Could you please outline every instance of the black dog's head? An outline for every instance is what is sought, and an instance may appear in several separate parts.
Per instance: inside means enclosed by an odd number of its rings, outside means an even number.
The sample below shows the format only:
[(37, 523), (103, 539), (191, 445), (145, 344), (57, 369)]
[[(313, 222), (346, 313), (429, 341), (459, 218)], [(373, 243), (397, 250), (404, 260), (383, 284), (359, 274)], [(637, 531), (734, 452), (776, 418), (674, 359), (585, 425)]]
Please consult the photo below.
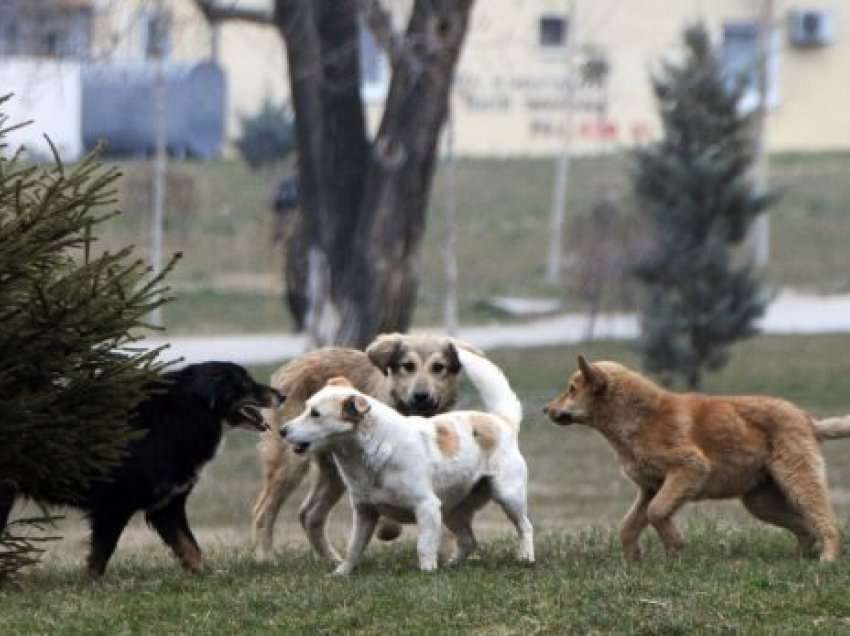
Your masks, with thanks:
[(187, 382), (187, 387), (195, 397), (204, 400), (206, 407), (216, 416), (232, 427), (256, 431), (266, 431), (269, 427), (260, 410), (264, 408), (278, 408), (286, 398), (273, 388), (256, 382), (242, 366), (228, 362), (206, 362), (187, 366), (178, 372)]

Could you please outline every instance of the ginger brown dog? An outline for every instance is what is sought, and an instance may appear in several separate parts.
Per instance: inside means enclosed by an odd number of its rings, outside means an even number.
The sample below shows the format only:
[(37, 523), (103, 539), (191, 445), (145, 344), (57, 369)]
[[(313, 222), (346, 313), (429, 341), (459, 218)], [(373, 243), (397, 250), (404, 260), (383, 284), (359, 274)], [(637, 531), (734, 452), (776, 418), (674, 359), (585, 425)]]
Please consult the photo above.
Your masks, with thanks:
[[(405, 415), (431, 416), (448, 410), (453, 406), (457, 393), (457, 380), (461, 367), (455, 346), (475, 351), (473, 347), (448, 337), (428, 334), (383, 334), (370, 344), (365, 353), (354, 349), (328, 348), (305, 354), (284, 365), (273, 374), (270, 384), (288, 396), (284, 407), (274, 414), (270, 432), (263, 435), (260, 446), (263, 486), (253, 510), (253, 538), (258, 557), (267, 559), (272, 555), (274, 524), (281, 506), (303, 479), (312, 463), (310, 458), (295, 453), (291, 447), (283, 442), (278, 433), (281, 424), (301, 414), (307, 400), (333, 377), (347, 377), (356, 389), (395, 408)], [(325, 528), (330, 511), (344, 493), (345, 488), (330, 454), (313, 455), (312, 462), (318, 469), (311, 490), (300, 509), (299, 518), (313, 548), (326, 559), (339, 562), (340, 557), (326, 536)], [(402, 529), (396, 524), (383, 520), (377, 534), (383, 541), (395, 538)]]
[(589, 363), (579, 355), (579, 370), (572, 375), (567, 388), (543, 409), (556, 424), (584, 424), (600, 431), (614, 448), (626, 476), (638, 486), (638, 494), (621, 527), (620, 534), (625, 557), (629, 561), (640, 560), (639, 537), (648, 524), (653, 526), (669, 554), (682, 549), (684, 540), (671, 519), (686, 502), (708, 499), (740, 498), (748, 511), (760, 520), (787, 529), (796, 536), (802, 553), (811, 553), (820, 542), (820, 561), (833, 562), (840, 552), (840, 541), (828, 493), (825, 466), (819, 440), (850, 435), (850, 427), (841, 419), (827, 420), (821, 425), (792, 403), (776, 398), (760, 396), (726, 397), (676, 393), (663, 389), (645, 377), (615, 362)]

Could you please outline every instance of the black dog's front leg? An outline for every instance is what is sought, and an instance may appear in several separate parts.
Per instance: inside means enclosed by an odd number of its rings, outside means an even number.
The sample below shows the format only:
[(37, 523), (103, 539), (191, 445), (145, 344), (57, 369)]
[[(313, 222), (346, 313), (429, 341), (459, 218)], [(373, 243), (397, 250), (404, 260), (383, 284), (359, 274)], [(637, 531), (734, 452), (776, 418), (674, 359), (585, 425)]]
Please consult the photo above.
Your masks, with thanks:
[(90, 517), (91, 525), (91, 547), (88, 559), (88, 572), (93, 578), (98, 578), (104, 574), (107, 564), (113, 553), (120, 537), (129, 520), (132, 515), (132, 511), (122, 510), (115, 510), (103, 511), (92, 512)]
[(7, 480), (0, 482), (0, 536), (5, 531), (10, 513), (15, 501), (17, 490), (13, 482)]

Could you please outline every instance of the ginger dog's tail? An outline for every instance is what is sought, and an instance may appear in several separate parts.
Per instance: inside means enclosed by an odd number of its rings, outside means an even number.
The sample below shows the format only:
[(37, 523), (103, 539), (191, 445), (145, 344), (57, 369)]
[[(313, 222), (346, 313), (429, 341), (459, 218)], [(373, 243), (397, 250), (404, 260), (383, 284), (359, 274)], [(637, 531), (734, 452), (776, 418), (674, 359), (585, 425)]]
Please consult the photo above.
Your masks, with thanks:
[(518, 430), (522, 419), (522, 406), (501, 369), (487, 359), (466, 349), (458, 348), (457, 351), (461, 365), (478, 391), (485, 406), (487, 412), (501, 417)]
[(835, 417), (814, 421), (817, 438), (821, 440), (829, 440), (850, 437), (850, 416), (844, 416), (840, 417)]

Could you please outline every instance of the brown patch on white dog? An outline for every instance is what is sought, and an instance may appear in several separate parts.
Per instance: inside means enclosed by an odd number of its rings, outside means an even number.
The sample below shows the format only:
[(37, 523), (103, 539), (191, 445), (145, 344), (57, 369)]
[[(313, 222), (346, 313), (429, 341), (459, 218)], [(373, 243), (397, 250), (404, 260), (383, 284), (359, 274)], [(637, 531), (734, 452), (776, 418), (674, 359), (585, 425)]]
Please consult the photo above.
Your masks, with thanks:
[(445, 421), (435, 423), (436, 444), (439, 450), (445, 457), (454, 457), (459, 451), (460, 440), (453, 426)]
[(488, 452), (493, 450), (498, 443), (500, 432), (498, 426), (489, 416), (475, 414), (470, 416), (470, 422), (473, 432), (473, 437), (475, 441), (481, 449)]

